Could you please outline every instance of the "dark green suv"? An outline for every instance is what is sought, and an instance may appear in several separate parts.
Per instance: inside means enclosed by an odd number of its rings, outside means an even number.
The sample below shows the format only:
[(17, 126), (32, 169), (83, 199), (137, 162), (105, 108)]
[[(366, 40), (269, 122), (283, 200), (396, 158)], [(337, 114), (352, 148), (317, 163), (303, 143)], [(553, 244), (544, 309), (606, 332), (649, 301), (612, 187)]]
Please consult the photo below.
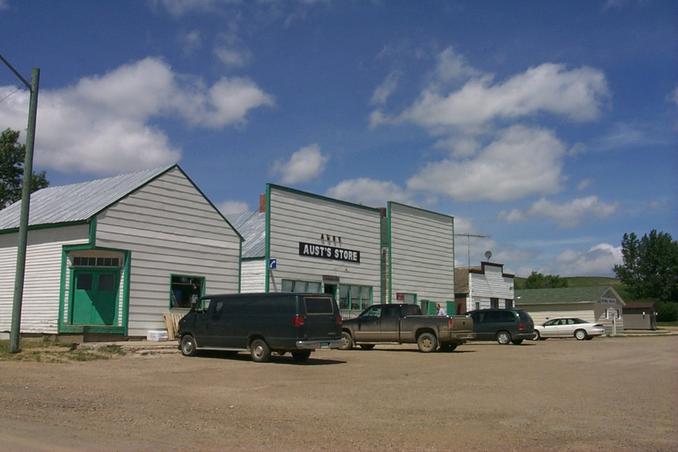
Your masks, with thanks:
[(495, 340), (500, 344), (505, 345), (511, 343), (518, 345), (522, 343), (524, 339), (532, 339), (534, 336), (534, 324), (530, 315), (525, 311), (518, 309), (484, 309), (466, 313), (473, 319), (474, 331), (477, 340)]

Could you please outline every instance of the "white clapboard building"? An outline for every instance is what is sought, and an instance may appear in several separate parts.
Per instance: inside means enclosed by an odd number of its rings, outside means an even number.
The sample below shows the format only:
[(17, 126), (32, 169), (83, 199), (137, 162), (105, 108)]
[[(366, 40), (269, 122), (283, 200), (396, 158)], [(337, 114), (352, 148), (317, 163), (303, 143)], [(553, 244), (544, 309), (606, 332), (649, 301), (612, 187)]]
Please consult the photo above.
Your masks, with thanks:
[(457, 302), (457, 313), (462, 313), (473, 310), (493, 308), (511, 308), (515, 306), (514, 275), (503, 272), (503, 264), (488, 262), (481, 262), (481, 267), (463, 267), (455, 269), (455, 298)]
[[(194, 298), (206, 292), (217, 293), (238, 292), (241, 237), (178, 165), (70, 185), (45, 188), (32, 194), (30, 214), (21, 328), (21, 333), (62, 334), (102, 334), (128, 336), (146, 336), (148, 331), (165, 328), (163, 314), (171, 310), (186, 311)], [(17, 249), (20, 203), (16, 203), (0, 211), (0, 333), (10, 330)]]
[(418, 303), (426, 310), (440, 303), (446, 306), (454, 301), (453, 217), (401, 204), (390, 202), (386, 208), (373, 208), (268, 183), (266, 193), (261, 199), (259, 212), (231, 216), (231, 221), (244, 237), (242, 260), (241, 287), (242, 292), (320, 292), (334, 294), (345, 318), (355, 316), (367, 306), (377, 303), (400, 302)]

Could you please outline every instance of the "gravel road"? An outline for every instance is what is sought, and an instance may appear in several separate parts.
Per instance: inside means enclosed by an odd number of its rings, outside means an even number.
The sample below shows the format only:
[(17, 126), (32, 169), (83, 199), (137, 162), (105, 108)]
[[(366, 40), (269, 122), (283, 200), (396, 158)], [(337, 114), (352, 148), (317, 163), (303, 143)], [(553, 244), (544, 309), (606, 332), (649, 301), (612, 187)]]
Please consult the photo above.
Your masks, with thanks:
[(27, 362), (0, 362), (0, 450), (188, 450), (554, 450), (678, 450), (678, 336), (665, 337), (599, 338), (592, 341), (556, 340), (512, 346), (478, 342), (460, 346), (456, 352), (421, 354), (412, 346), (379, 346), (371, 351), (319, 351), (306, 364), (298, 365), (287, 355), (265, 364), (254, 364), (245, 353), (232, 357), (212, 353), (189, 359), (176, 354), (152, 355), (130, 355), (106, 361), (59, 364)]

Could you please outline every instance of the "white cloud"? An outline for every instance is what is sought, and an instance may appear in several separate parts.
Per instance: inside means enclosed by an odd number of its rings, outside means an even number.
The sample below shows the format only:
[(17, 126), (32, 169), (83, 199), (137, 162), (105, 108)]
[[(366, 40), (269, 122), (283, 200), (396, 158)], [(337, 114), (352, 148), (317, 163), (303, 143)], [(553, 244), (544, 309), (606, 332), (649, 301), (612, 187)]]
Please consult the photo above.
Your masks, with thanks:
[[(164, 132), (150, 125), (150, 119), (157, 117), (178, 117), (195, 126), (217, 128), (245, 123), (247, 114), (253, 109), (274, 104), (272, 99), (250, 80), (243, 78), (222, 78), (208, 88), (198, 79), (174, 73), (169, 65), (157, 58), (147, 58), (123, 66), (101, 76), (85, 77), (72, 86), (54, 90), (42, 89), (40, 93), (36, 138), (36, 164), (46, 168), (67, 172), (84, 171), (102, 174), (115, 174), (119, 172), (163, 165), (175, 162), (180, 158), (180, 150), (173, 147)], [(29, 97), (27, 91), (20, 91), (0, 104), (0, 123), (19, 130), (24, 130)], [(16, 88), (9, 86), (0, 87), (0, 97)]]
[(313, 144), (304, 147), (293, 153), (287, 162), (278, 161), (273, 164), (273, 173), (282, 175), (282, 183), (292, 184), (310, 181), (320, 176), (324, 170), (328, 160), (327, 156), (322, 154), (318, 144)]
[(189, 55), (200, 48), (201, 48), (202, 44), (202, 36), (199, 30), (195, 30), (179, 34), (178, 40), (181, 47), (184, 55)]
[(480, 76), (481, 72), (469, 65), (464, 56), (458, 53), (450, 46), (441, 52), (437, 57), (436, 67), (433, 76), (433, 82), (445, 83), (468, 79), (468, 78)]
[(565, 153), (565, 147), (550, 131), (520, 126), (514, 126), (502, 131), (496, 139), (480, 151), (476, 157), (463, 160), (448, 159), (428, 164), (408, 180), (407, 185), (409, 189), (426, 191), (444, 194), (452, 198), (465, 201), (480, 200), (503, 201), (511, 200), (534, 194), (554, 193), (560, 189), (562, 180), (562, 160)]
[(563, 227), (573, 227), (585, 220), (589, 218), (605, 218), (610, 216), (617, 211), (617, 204), (612, 204), (603, 202), (596, 196), (587, 196), (589, 197), (577, 198), (569, 202), (560, 204), (549, 201), (543, 198), (537, 201), (529, 208), (525, 211), (514, 209), (509, 212), (500, 212), (499, 217), (507, 222), (512, 223), (523, 221), (529, 218), (545, 218), (553, 220)]
[(339, 199), (375, 207), (380, 207), (385, 206), (387, 201), (395, 201), (405, 203), (412, 204), (412, 199), (409, 193), (401, 187), (394, 183), (389, 181), (384, 181), (367, 178), (359, 178), (355, 179), (344, 180), (327, 191), (328, 196)]
[(9, 6), (9, 0), (0, 0), (0, 10), (7, 9)]
[(592, 181), (589, 179), (582, 179), (577, 185), (577, 189), (578, 191), (582, 191), (586, 189), (591, 186)]
[(622, 254), (621, 247), (616, 247), (606, 243), (601, 243), (592, 247), (586, 251), (577, 251), (569, 249), (562, 252), (556, 259), (556, 267), (552, 269), (552, 272), (565, 276), (582, 276), (586, 275), (609, 276), (613, 275), (613, 266), (622, 263)]
[(382, 105), (386, 103), (388, 99), (398, 86), (399, 79), (400, 75), (398, 71), (394, 71), (389, 73), (382, 83), (375, 89), (371, 99), (371, 104), (376, 105)]
[(217, 208), (221, 211), (221, 213), (225, 215), (236, 214), (245, 212), (249, 211), (249, 207), (247, 203), (238, 201), (224, 201), (217, 204)]
[(489, 122), (499, 119), (517, 119), (543, 112), (559, 115), (578, 121), (585, 121), (598, 118), (603, 102), (608, 98), (608, 89), (604, 74), (598, 70), (586, 67), (569, 70), (560, 64), (545, 63), (514, 76), (502, 83), (493, 83), (492, 77), (485, 75), (473, 78), (464, 85), (460, 90), (446, 94), (440, 93), (435, 86), (428, 86), (413, 104), (398, 116), (399, 121), (409, 121), (424, 127), (435, 130), (450, 128), (478, 128)]
[(251, 52), (241, 49), (232, 48), (226, 47), (217, 47), (213, 50), (215, 55), (225, 66), (240, 67), (247, 65), (251, 58)]
[(159, 7), (166, 10), (171, 16), (179, 17), (192, 12), (204, 12), (213, 10), (220, 3), (237, 3), (239, 0), (151, 0), (151, 2), (156, 8)]

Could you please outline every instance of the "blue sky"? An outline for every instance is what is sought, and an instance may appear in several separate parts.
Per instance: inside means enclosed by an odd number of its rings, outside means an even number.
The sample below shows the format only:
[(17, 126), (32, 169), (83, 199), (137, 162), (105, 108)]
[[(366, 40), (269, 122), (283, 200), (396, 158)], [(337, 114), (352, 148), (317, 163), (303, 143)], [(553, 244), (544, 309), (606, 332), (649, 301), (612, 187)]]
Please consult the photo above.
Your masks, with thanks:
[[(476, 264), (488, 248), (507, 270), (525, 276), (532, 270), (565, 275), (608, 275), (621, 258), (619, 246), (623, 233), (663, 230), (677, 237), (678, 103), (676, 3), (646, 0), (547, 2), (261, 0), (255, 1), (177, 0), (69, 2), (0, 0), (0, 52), (29, 79), (32, 66), (42, 68), (35, 165), (46, 173), (54, 186), (178, 162), (211, 199), (226, 212), (255, 208), (267, 181), (369, 205), (383, 206), (388, 198), (455, 215), (457, 231), (491, 236), (471, 241), (472, 261)], [(28, 97), (6, 69), (0, 72), (0, 126), (25, 130)], [(466, 264), (466, 239), (457, 238), (457, 263)]]

